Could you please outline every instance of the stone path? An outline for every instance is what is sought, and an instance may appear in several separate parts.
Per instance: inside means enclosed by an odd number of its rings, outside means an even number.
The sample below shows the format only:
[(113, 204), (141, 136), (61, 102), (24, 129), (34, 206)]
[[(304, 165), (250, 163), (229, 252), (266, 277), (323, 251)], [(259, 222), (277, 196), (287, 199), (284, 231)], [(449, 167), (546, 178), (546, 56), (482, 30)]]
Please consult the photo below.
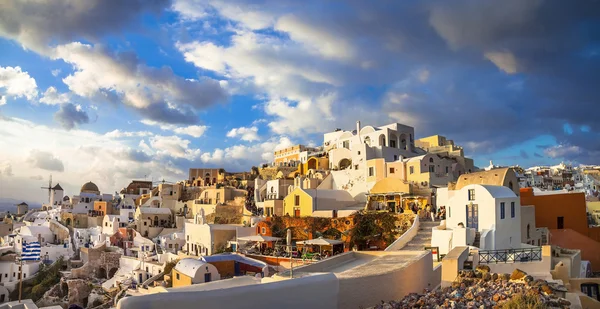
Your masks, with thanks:
[(399, 250), (404, 251), (424, 250), (424, 246), (425, 247), (431, 246), (432, 232), (432, 228), (439, 225), (441, 223), (438, 221), (434, 222), (428, 221), (420, 221), (419, 231), (418, 231), (416, 236), (405, 246)]

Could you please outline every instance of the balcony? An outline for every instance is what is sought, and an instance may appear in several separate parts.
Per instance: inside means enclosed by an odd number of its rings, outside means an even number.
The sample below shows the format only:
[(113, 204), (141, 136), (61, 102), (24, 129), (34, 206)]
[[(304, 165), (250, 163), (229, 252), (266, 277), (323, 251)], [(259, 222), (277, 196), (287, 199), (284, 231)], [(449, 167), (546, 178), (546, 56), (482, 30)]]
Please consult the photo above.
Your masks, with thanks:
[(542, 261), (542, 247), (535, 247), (537, 248), (516, 249), (494, 250), (483, 250), (479, 251), (479, 264), (507, 263), (524, 262), (529, 262)]

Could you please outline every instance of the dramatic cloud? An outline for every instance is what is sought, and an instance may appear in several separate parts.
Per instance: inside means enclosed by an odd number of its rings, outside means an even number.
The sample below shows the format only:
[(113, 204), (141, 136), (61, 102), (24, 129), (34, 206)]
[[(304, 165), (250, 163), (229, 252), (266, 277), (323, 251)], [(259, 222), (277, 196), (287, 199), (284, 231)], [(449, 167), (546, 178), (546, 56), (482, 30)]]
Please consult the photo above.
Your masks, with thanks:
[(233, 137), (231, 138), (238, 137), (242, 140), (251, 142), (252, 141), (257, 141), (261, 139), (258, 135), (258, 128), (255, 126), (251, 127), (241, 127), (232, 129), (228, 132), (226, 136), (229, 137)]
[(230, 166), (247, 169), (248, 166), (257, 165), (261, 163), (268, 163), (273, 161), (274, 155), (274, 151), (286, 148), (296, 144), (296, 143), (289, 138), (284, 136), (277, 138), (271, 138), (264, 142), (251, 145), (236, 145), (222, 149), (216, 149), (211, 153), (203, 153), (201, 157), (202, 162), (215, 166), (227, 162), (229, 167)]
[(34, 99), (38, 94), (36, 81), (27, 72), (23, 72), (20, 67), (0, 67), (0, 105), (4, 105), (7, 101), (6, 97), (19, 98), (24, 97), (30, 100)]
[(89, 123), (89, 117), (87, 113), (82, 110), (80, 106), (69, 103), (65, 103), (67, 104), (62, 104), (59, 111), (55, 113), (54, 117), (57, 122), (64, 128), (69, 130), (74, 128), (79, 125)]
[(116, 0), (94, 0), (78, 1), (66, 0), (38, 1), (4, 0), (0, 6), (0, 36), (4, 36), (18, 41), (27, 48), (35, 49), (39, 51), (47, 49), (47, 44), (54, 42), (68, 42), (82, 38), (94, 40), (108, 33), (119, 30), (126, 26), (131, 26), (133, 21), (137, 20), (144, 12), (157, 13), (168, 5), (169, 0), (130, 0), (124, 2)]
[[(569, 6), (558, 0), (537, 0), (425, 2), (389, 1), (377, 4), (354, 1), (335, 6), (308, 1), (299, 5), (291, 1), (206, 1), (176, 0), (172, 8), (180, 14), (185, 25), (217, 19), (233, 24), (221, 34), (231, 36), (228, 42), (208, 38), (179, 40), (176, 45), (187, 61), (204, 70), (213, 71), (228, 80), (227, 89), (234, 92), (259, 94), (266, 101), (260, 105), (269, 117), (269, 126), (274, 133), (302, 135), (327, 131), (336, 127), (349, 128), (356, 117), (375, 125), (397, 120), (415, 127), (417, 135), (443, 134), (479, 153), (491, 152), (526, 141), (542, 134), (554, 135), (560, 141), (573, 142), (561, 132), (560, 123), (569, 122), (574, 126), (588, 125), (591, 132), (600, 132), (600, 126), (589, 111), (599, 111), (596, 85), (600, 83), (600, 61), (597, 55), (598, 37), (596, 20), (600, 19), (600, 2), (584, 1), (578, 6)], [(387, 90), (387, 94), (370, 96), (373, 87)], [(506, 123), (531, 123), (527, 130)], [(576, 142), (576, 146), (586, 148), (591, 146)]]
[(195, 123), (198, 119), (192, 111), (202, 109), (224, 99), (225, 95), (220, 85), (217, 81), (206, 78), (199, 80), (184, 79), (174, 74), (170, 68), (164, 67), (159, 69), (146, 66), (132, 53), (125, 53), (115, 54), (100, 46), (94, 46), (78, 43), (57, 46), (54, 51), (54, 58), (63, 60), (73, 65), (75, 72), (63, 79), (71, 91), (80, 96), (93, 99), (108, 93), (114, 95), (118, 99), (144, 116), (156, 121), (171, 123)]
[(27, 157), (27, 162), (33, 167), (50, 171), (63, 172), (65, 169), (62, 161), (51, 153), (34, 149), (30, 153), (28, 159)]

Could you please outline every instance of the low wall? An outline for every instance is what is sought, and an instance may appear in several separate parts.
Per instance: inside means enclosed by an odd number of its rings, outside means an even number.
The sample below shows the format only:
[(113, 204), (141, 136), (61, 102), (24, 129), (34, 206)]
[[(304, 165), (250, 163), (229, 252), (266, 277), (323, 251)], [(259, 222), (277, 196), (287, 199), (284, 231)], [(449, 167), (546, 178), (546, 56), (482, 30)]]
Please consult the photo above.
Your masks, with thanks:
[(338, 303), (339, 284), (337, 278), (332, 274), (316, 274), (292, 280), (284, 280), (272, 283), (258, 284), (204, 291), (177, 292), (174, 288), (167, 293), (163, 293), (134, 297), (128, 297), (120, 300), (117, 305), (118, 309), (155, 309), (171, 308), (175, 303), (178, 309), (198, 308), (207, 309), (269, 308), (273, 308), (275, 303), (277, 308), (298, 309), (312, 308), (333, 309), (339, 308)]
[(446, 254), (453, 248), (453, 238), (454, 230), (450, 229), (446, 229), (445, 222), (444, 222), (437, 226), (432, 229), (432, 233), (431, 246), (439, 248), (439, 252), (442, 256)]
[(419, 216), (415, 216), (415, 218), (411, 227), (395, 241), (383, 251), (396, 251), (401, 249), (405, 247), (407, 243), (408, 243), (417, 235), (420, 225), (419, 220)]
[[(411, 293), (421, 293), (426, 287), (430, 289), (434, 287), (430, 281), (433, 276), (433, 272), (432, 268), (433, 262), (431, 252), (419, 252), (415, 259), (403, 266), (393, 266), (385, 267), (385, 262), (381, 265), (370, 265), (360, 266), (355, 269), (361, 274), (358, 276), (347, 276), (343, 273), (338, 274), (339, 282), (339, 295), (338, 299), (339, 309), (352, 308), (363, 308), (375, 305), (379, 303), (383, 300), (397, 300), (402, 298)], [(404, 254), (408, 252), (402, 251), (397, 254)]]
[(463, 269), (464, 262), (468, 259), (469, 253), (469, 248), (464, 246), (460, 247), (455, 247), (446, 255), (442, 261), (441, 278), (441, 286), (442, 288), (451, 286), (452, 282), (458, 277), (458, 271)]

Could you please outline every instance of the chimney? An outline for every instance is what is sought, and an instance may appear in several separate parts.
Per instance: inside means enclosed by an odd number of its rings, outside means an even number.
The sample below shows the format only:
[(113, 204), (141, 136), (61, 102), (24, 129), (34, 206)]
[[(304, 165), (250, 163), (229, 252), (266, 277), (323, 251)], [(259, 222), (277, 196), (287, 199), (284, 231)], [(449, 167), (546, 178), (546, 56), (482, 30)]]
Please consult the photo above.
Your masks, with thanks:
[(361, 125), (360, 121), (356, 121), (356, 127), (357, 135), (358, 137), (360, 142), (362, 142), (361, 138), (360, 137), (360, 133)]

